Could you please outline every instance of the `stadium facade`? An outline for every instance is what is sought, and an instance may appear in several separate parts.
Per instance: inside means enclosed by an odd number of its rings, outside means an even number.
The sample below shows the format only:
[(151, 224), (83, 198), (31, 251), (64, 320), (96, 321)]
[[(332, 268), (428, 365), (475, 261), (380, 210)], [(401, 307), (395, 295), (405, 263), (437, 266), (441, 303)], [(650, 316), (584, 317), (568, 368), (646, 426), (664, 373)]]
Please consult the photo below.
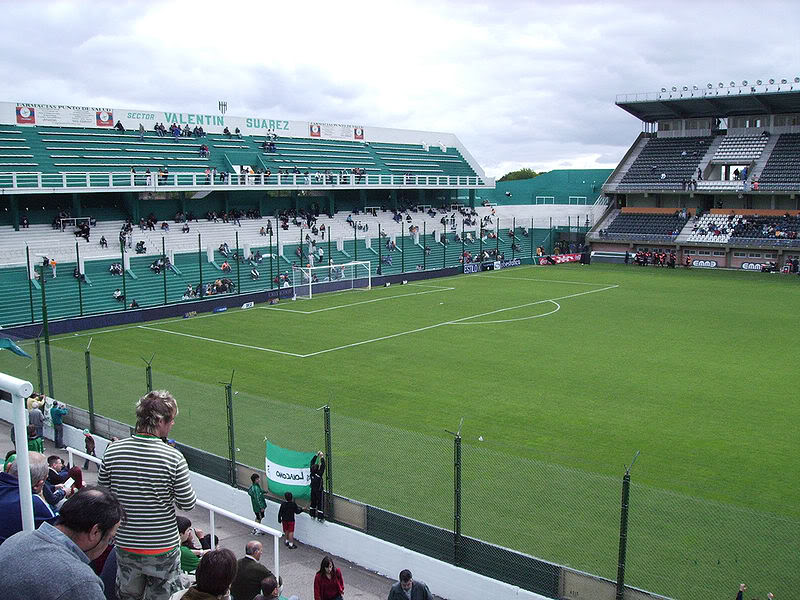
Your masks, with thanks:
[[(461, 196), (474, 203), (476, 190), (494, 188), (494, 184), (455, 134), (346, 124), (280, 119), (278, 115), (234, 116), (183, 111), (128, 109), (3, 101), (0, 107), (0, 224), (16, 225), (21, 212), (33, 206), (44, 207), (44, 216), (67, 203), (73, 217), (82, 216), (87, 195), (105, 195), (113, 205), (123, 203), (127, 214), (136, 221), (142, 212), (141, 199), (177, 199), (186, 212), (186, 201), (206, 199), (194, 212), (209, 210), (206, 206), (222, 211), (234, 193), (267, 214), (286, 208), (309, 208), (315, 204), (330, 215), (342, 207), (395, 206), (399, 203), (440, 204)], [(181, 129), (177, 136), (171, 131), (161, 134), (155, 130), (157, 124)], [(96, 198), (87, 204), (102, 205)], [(196, 135), (201, 126), (205, 135)]]
[(612, 260), (622, 260), (623, 254), (644, 250), (676, 251), (679, 261), (705, 267), (723, 267), (757, 270), (774, 265), (780, 268), (800, 254), (800, 240), (796, 239), (800, 226), (800, 161), (800, 80), (743, 82), (667, 89), (655, 93), (618, 96), (616, 104), (642, 121), (642, 131), (603, 187), (611, 208), (588, 236), (595, 253)]

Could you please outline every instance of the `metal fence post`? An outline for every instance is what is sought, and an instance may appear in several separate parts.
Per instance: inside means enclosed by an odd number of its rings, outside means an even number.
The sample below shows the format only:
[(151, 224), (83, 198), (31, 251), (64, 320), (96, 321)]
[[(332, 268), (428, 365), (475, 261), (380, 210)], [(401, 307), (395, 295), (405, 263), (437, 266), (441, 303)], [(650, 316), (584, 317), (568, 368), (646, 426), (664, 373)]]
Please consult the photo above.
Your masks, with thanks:
[(426, 235), (427, 237), (426, 228), (426, 222), (423, 222), (423, 270), (427, 270), (427, 252), (425, 248), (426, 248)]
[(43, 369), (42, 364), (42, 360), (40, 339), (37, 337), (35, 340), (35, 345), (37, 366), (38, 384), (38, 390), (40, 394), (44, 394)]
[(404, 241), (405, 237), (402, 223), (400, 227), (401, 253), (401, 273), (405, 273), (405, 262)]
[(149, 361), (142, 358), (146, 363), (146, 386), (148, 394), (153, 390), (152, 377), (152, 371), (151, 364), (154, 358), (155, 354), (154, 353)]
[(236, 251), (237, 261), (236, 260), (237, 268), (237, 294), (241, 294), (241, 285), (240, 270), (240, 266), (242, 259), (241, 252), (239, 246), (239, 238), (238, 231), (236, 231), (235, 234)]
[(93, 337), (90, 340), (85, 351), (86, 374), (87, 386), (87, 392), (89, 416), (89, 426), (90, 432), (95, 433), (96, 430), (95, 425), (95, 417), (93, 393), (93, 388), (90, 347)]
[(162, 235), (162, 251), (163, 273), (164, 301), (165, 306), (168, 302), (167, 285), (167, 269), (165, 247), (165, 239)]
[(202, 299), (204, 290), (203, 287), (203, 277), (202, 268), (203, 264), (202, 247), (202, 242), (201, 235), (202, 234), (198, 233), (198, 245), (199, 279), (199, 290), (197, 296)]
[(273, 263), (274, 259), (273, 252), (273, 233), (270, 227), (270, 232), (269, 236), (270, 240), (269, 242), (270, 246), (270, 250), (269, 254), (270, 258), (270, 289), (272, 289), (274, 284), (274, 267)]
[(329, 521), (334, 518), (333, 497), (332, 455), (332, 436), (330, 412), (330, 405), (324, 405), (324, 416), (325, 445), (326, 463), (326, 497), (325, 506), (323, 510), (328, 516)]
[(630, 471), (639, 455), (639, 451), (637, 451), (630, 466), (626, 468), (626, 471), (623, 478), (621, 507), (620, 526), (620, 534), (618, 560), (618, 566), (616, 586), (616, 600), (623, 600), (624, 592), (624, 583), (626, 556), (628, 520), (629, 508), (630, 476)]
[(80, 271), (80, 264), (79, 245), (77, 241), (75, 245), (76, 253), (76, 260), (78, 272), (77, 283), (78, 288), (79, 304), (79, 308), (80, 316), (83, 316), (83, 308), (82, 287), (82, 283), (81, 279), (83, 274)]
[(461, 563), (461, 547), (462, 543), (461, 534), (461, 491), (462, 459), (461, 430), (464, 418), (462, 416), (457, 433), (446, 430), (445, 431), (454, 437), (454, 499), (453, 512), (454, 520), (453, 531), (454, 535), (453, 540), (454, 544), (453, 551), (453, 564), (458, 565)]
[(225, 383), (226, 408), (227, 422), (229, 470), (228, 474), (229, 478), (229, 484), (235, 486), (237, 481), (236, 474), (236, 457), (235, 434), (233, 407), (233, 399), (232, 384), (235, 371), (233, 371), (230, 382)]
[(29, 288), (30, 314), (31, 312), (31, 323), (35, 322), (34, 304), (33, 297), (33, 287), (31, 275), (30, 251), (28, 246), (26, 246), (27, 274), (26, 272)]
[(379, 248), (378, 249), (378, 254), (379, 260), (377, 273), (381, 274), (383, 272), (382, 265), (382, 245), (383, 241), (381, 235), (382, 231), (380, 223), (378, 225), (378, 236), (377, 240)]
[(48, 321), (46, 299), (45, 268), (43, 264), (41, 267), (41, 273), (42, 311), (43, 332), (45, 343), (45, 359), (47, 372), (48, 394), (49, 398), (54, 398), (51, 352), (50, 350), (49, 327)]
[(125, 310), (128, 304), (127, 301), (126, 278), (125, 255), (125, 242), (123, 238), (120, 243), (121, 248), (122, 266), (123, 305), (122, 309)]

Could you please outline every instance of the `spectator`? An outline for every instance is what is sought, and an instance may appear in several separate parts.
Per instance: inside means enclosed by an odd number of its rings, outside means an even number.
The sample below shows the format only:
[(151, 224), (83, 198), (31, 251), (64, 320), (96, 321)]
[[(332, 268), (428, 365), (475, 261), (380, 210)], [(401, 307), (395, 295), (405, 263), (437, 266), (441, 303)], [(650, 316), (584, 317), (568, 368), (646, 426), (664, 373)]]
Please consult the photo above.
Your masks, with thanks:
[(303, 511), (296, 503), (291, 492), (286, 492), (284, 495), (285, 500), (282, 502), (278, 512), (278, 522), (282, 524), (284, 533), (286, 537), (285, 544), (288, 548), (293, 549), (298, 548), (294, 541), (295, 519), (295, 514), (299, 514)]
[[(15, 533), (22, 531), (19, 484), (18, 479), (18, 462), (15, 460), (8, 465), (8, 472), (0, 473), (0, 545), (0, 550), (5, 548), (4, 542)], [(48, 471), (47, 461), (43, 454), (36, 452), (29, 452), (29, 466), (33, 496), (33, 508), (34, 524), (37, 528), (43, 523), (54, 523), (59, 514), (45, 502), (41, 495), (46, 479)]]
[(29, 412), (29, 418), (28, 420), (30, 425), (34, 425), (36, 428), (36, 432), (39, 437), (43, 436), (43, 430), (44, 416), (41, 409), (42, 404), (39, 402), (34, 402)]
[(261, 593), (255, 596), (255, 600), (259, 600), (280, 599), (280, 585), (278, 580), (272, 574), (262, 580), (260, 584), (260, 591)]
[(197, 568), (201, 558), (206, 551), (202, 549), (195, 548), (192, 543), (193, 532), (191, 526), (191, 522), (188, 518), (178, 515), (176, 520), (181, 543), (180, 550), (180, 562), (182, 571), (189, 573), (193, 573)]
[(393, 585), (388, 596), (388, 600), (434, 600), (428, 587), (424, 582), (413, 580), (411, 570), (405, 569), (399, 573), (399, 581)]
[(235, 556), (232, 551), (225, 549), (219, 549), (206, 553), (201, 559), (196, 572), (196, 583), (186, 590), (179, 590), (171, 596), (169, 600), (177, 600), (182, 598), (186, 600), (211, 600), (216, 598), (221, 599), (226, 597), (236, 574), (237, 564)]
[(314, 580), (314, 600), (343, 600), (344, 585), (342, 575), (340, 569), (336, 568), (331, 558), (327, 555), (322, 558), (320, 569), (316, 574)]
[(251, 541), (246, 544), (245, 551), (245, 556), (238, 561), (236, 576), (231, 586), (231, 594), (235, 600), (253, 600), (258, 594), (262, 587), (261, 584), (264, 579), (270, 577), (274, 578), (273, 573), (265, 566), (259, 562), (262, 556), (263, 551), (263, 547), (261, 543), (257, 541)]
[(175, 506), (183, 510), (190, 510), (195, 506), (196, 497), (190, 481), (186, 461), (179, 451), (163, 442), (174, 424), (178, 411), (177, 401), (168, 391), (155, 390), (142, 397), (136, 405), (136, 432), (129, 438), (114, 442), (106, 450), (98, 476), (98, 483), (111, 488), (117, 495), (128, 516), (117, 535), (117, 587), (120, 598), (167, 598), (181, 588), (180, 571), (180, 537), (176, 523)]
[(123, 302), (125, 301), (125, 297), (124, 296), (119, 288), (117, 288), (112, 294), (113, 298), (119, 302)]
[(125, 131), (125, 129), (120, 120), (118, 120), (115, 126), (115, 130), (116, 129), (119, 131), (124, 133)]
[[(252, 484), (248, 490), (254, 514), (254, 518), (256, 522), (260, 523), (264, 517), (264, 511), (266, 507), (266, 501), (264, 492), (260, 485), (260, 475), (254, 472), (251, 476), (251, 482)], [(254, 528), (252, 533), (255, 535), (260, 535), (264, 532)]]
[(44, 447), (43, 438), (37, 435), (35, 426), (31, 425), (27, 425), (27, 434), (28, 438), (27, 442), (28, 450), (33, 452), (37, 452), (44, 453)]
[(63, 417), (68, 414), (69, 411), (63, 403), (55, 402), (51, 408), (50, 413), (54, 430), (55, 442), (55, 447), (59, 449), (63, 449), (67, 447), (63, 444)]
[(309, 509), (309, 513), (312, 518), (317, 518), (321, 521), (324, 520), (323, 491), (323, 476), (326, 464), (323, 452), (319, 451), (312, 459), (310, 465), (310, 478), (311, 496)]
[[(46, 522), (36, 531), (18, 533), (7, 540), (0, 548), (0, 567), (3, 573), (4, 598), (11, 600), (19, 599), (32, 600), (79, 598), (83, 600), (105, 600), (103, 585), (88, 563), (103, 554), (116, 532), (124, 515), (122, 508), (112, 493), (100, 487), (92, 486), (84, 489), (64, 504), (58, 523), (54, 526)], [(46, 572), (31, 566), (42, 565)]]
[[(96, 445), (95, 441), (89, 429), (83, 429), (85, 448), (85, 453), (93, 457), (96, 457), (95, 451)], [(83, 469), (88, 471), (91, 461), (88, 459), (86, 459), (84, 465)]]

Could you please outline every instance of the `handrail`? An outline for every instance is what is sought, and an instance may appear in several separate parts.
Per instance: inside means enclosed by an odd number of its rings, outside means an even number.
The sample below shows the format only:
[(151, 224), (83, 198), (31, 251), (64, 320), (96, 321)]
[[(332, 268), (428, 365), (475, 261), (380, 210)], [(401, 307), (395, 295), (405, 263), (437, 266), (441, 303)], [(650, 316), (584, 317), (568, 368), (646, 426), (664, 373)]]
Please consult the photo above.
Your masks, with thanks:
[(340, 187), (355, 188), (383, 187), (454, 188), (493, 187), (493, 181), (476, 176), (412, 175), (378, 174), (326, 174), (318, 172), (298, 173), (266, 173), (252, 174), (222, 173), (225, 178), (221, 181), (212, 174), (207, 175), (202, 172), (149, 173), (78, 171), (54, 173), (30, 172), (0, 172), (0, 193), (7, 189), (30, 192), (37, 190), (52, 192), (58, 190), (76, 191), (82, 189), (120, 189), (144, 192), (162, 189), (195, 188), (200, 190), (240, 188), (251, 189), (296, 188), (325, 189)]
[[(203, 500), (197, 499), (196, 506), (209, 510), (210, 534), (211, 550), (215, 549), (216, 545), (215, 540), (215, 515), (217, 514), (255, 529), (261, 530), (265, 533), (273, 536), (274, 566), (274, 574), (277, 580), (280, 574), (279, 562), (280, 538), (284, 535), (281, 531), (264, 525), (246, 517), (242, 517), (225, 509), (216, 506)], [(73, 465), (73, 454), (100, 465), (102, 460), (77, 449), (68, 446), (67, 449), (69, 460), (69, 464)]]

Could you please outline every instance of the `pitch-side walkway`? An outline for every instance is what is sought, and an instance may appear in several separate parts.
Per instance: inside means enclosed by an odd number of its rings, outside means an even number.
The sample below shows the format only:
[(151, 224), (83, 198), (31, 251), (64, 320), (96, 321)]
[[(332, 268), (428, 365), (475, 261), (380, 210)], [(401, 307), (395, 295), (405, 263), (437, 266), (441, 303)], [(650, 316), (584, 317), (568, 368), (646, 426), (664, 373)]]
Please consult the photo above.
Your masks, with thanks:
[[(313, 600), (313, 584), (314, 574), (319, 568), (324, 553), (318, 549), (300, 544), (297, 549), (290, 550), (281, 544), (280, 559), (281, 576), (284, 582), (283, 595), (287, 597), (296, 594), (302, 600)], [(383, 600), (387, 598), (390, 586), (394, 581), (355, 565), (340, 557), (333, 556), (334, 564), (341, 569), (345, 584), (345, 597), (349, 599), (374, 600)], [(252, 536), (252, 530), (236, 522), (217, 516), (215, 525), (220, 546), (231, 549), (238, 558), (244, 556), (245, 543), (255, 538), (264, 544), (264, 551), (261, 562), (269, 568), (274, 564), (272, 536)], [(180, 513), (191, 519), (194, 527), (209, 532), (208, 511), (200, 508), (190, 512)], [(0, 420), (0, 449), (3, 458), (12, 447), (10, 436), (11, 425), (7, 422)], [(67, 460), (67, 452), (55, 449), (51, 440), (45, 439), (45, 455), (56, 454)], [(92, 463), (88, 472), (84, 472), (84, 482), (88, 484), (96, 483), (97, 471)], [(202, 499), (213, 504), (213, 498)], [(279, 525), (270, 523), (274, 528)]]

